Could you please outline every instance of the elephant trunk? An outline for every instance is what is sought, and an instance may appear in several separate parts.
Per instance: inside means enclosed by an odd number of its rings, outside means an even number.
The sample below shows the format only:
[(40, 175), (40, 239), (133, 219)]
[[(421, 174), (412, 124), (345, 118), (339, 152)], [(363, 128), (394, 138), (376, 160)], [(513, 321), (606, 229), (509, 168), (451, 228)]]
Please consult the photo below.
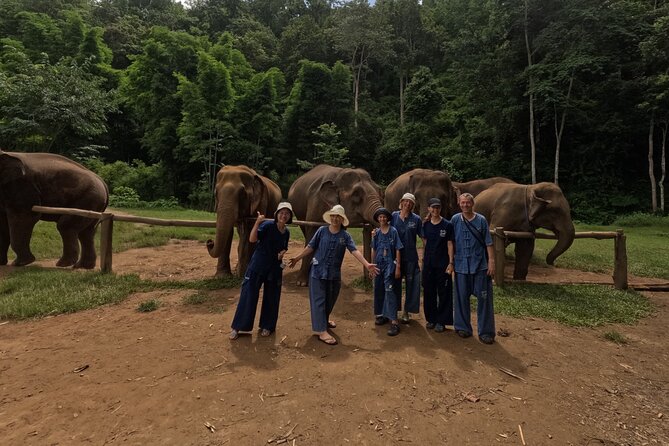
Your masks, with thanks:
[(561, 230), (556, 230), (554, 231), (558, 239), (556, 244), (551, 251), (547, 254), (546, 261), (548, 265), (553, 265), (556, 259), (566, 251), (572, 244), (574, 240), (575, 236), (575, 229), (573, 224), (570, 220)]
[(365, 221), (372, 224), (377, 224), (374, 220), (374, 214), (378, 209), (383, 207), (379, 194), (373, 194), (368, 198), (366, 206), (364, 210), (363, 217)]
[[(216, 221), (216, 233), (214, 241), (210, 240), (207, 241), (207, 248), (210, 256), (216, 258), (222, 255), (229, 256), (232, 241), (234, 233), (234, 228), (239, 216), (238, 213), (238, 204), (235, 202), (238, 197), (238, 193), (231, 191), (222, 190), (218, 191), (218, 197), (216, 209), (217, 216)], [(221, 196), (226, 198), (220, 201)]]

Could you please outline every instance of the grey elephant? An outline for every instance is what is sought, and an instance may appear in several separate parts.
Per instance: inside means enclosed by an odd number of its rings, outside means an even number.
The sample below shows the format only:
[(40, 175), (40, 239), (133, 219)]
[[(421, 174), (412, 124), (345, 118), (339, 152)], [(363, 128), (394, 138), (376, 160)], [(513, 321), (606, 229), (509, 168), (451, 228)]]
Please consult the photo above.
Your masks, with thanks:
[(427, 213), (427, 203), (430, 198), (439, 198), (442, 204), (441, 213), (443, 217), (449, 218), (455, 213), (459, 211), (457, 200), (457, 195), (450, 178), (448, 174), (442, 171), (425, 169), (414, 169), (399, 176), (389, 184), (385, 191), (385, 207), (389, 209), (396, 209), (403, 194), (409, 192), (413, 194), (416, 198), (416, 202), (414, 212), (424, 218)]
[(473, 180), (468, 182), (453, 182), (453, 187), (457, 189), (458, 195), (461, 193), (470, 193), (475, 197), (485, 190), (498, 183), (504, 183), (515, 184), (516, 182), (510, 179), (503, 177), (492, 177), (490, 178)]
[[(368, 172), (362, 169), (342, 168), (322, 164), (315, 167), (297, 179), (292, 185), (288, 195), (288, 199), (292, 205), (296, 217), (301, 220), (323, 222), (323, 214), (337, 203), (344, 207), (351, 225), (356, 225), (364, 223), (376, 224), (373, 217), (375, 212), (382, 207), (380, 187), (372, 180)], [(312, 255), (304, 258), (298, 277), (297, 286), (306, 286), (308, 282), (308, 276)], [(317, 229), (316, 227), (302, 227), (306, 244), (310, 241)]]
[[(504, 183), (499, 183), (480, 193), (475, 199), (474, 210), (487, 218), (490, 224), (490, 228), (501, 227), (508, 231), (534, 232), (538, 228), (542, 228), (552, 231), (558, 238), (555, 245), (546, 257), (546, 262), (550, 265), (571, 246), (575, 237), (575, 230), (571, 216), (569, 203), (558, 186), (552, 183), (545, 182), (532, 185), (527, 185)], [(535, 243), (535, 239), (515, 239), (515, 264), (513, 278), (522, 280), (526, 278)]]
[(104, 211), (108, 204), (108, 189), (103, 180), (94, 173), (81, 165), (60, 155), (45, 153), (20, 153), (0, 151), (0, 265), (7, 264), (9, 246), (17, 255), (12, 264), (16, 266), (23, 266), (34, 262), (35, 258), (30, 248), (30, 242), (35, 224), (40, 220), (56, 222), (63, 244), (63, 252), (56, 266), (94, 269), (96, 262), (94, 239), (98, 220), (70, 215), (43, 214), (32, 211), (32, 206), (37, 205), (53, 207), (75, 208), (99, 212)]
[(216, 233), (215, 240), (206, 240), (207, 248), (210, 255), (218, 259), (215, 277), (221, 277), (233, 275), (230, 263), (230, 252), (235, 227), (237, 227), (239, 237), (238, 252), (238, 262), (235, 274), (242, 277), (246, 270), (255, 246), (248, 241), (249, 232), (254, 223), (247, 218), (256, 218), (258, 212), (267, 216), (272, 216), (281, 198), (281, 191), (278, 185), (245, 165), (225, 166), (219, 170), (215, 187), (216, 203)]

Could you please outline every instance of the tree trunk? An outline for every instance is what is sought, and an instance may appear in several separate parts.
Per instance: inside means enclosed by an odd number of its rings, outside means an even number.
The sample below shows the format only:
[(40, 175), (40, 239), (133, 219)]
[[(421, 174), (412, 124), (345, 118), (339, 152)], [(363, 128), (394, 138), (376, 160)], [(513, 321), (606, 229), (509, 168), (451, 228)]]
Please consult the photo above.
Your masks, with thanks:
[[(534, 96), (532, 92), (531, 93), (533, 84), (531, 74), (529, 74), (528, 87), (530, 91), (529, 98), (529, 133), (531, 148), (531, 166), (532, 184), (536, 184), (536, 149), (534, 123)], [(527, 56), (528, 70), (532, 68), (532, 55), (529, 42), (528, 19), (528, 0), (525, 0), (525, 11), (524, 32)]]
[(400, 70), (400, 77), (399, 75), (400, 85), (399, 95), (400, 103), (400, 126), (404, 128), (404, 72)]
[(651, 204), (652, 212), (657, 212), (657, 195), (655, 178), (654, 171), (654, 163), (653, 159), (654, 151), (654, 115), (651, 115), (648, 138), (648, 168), (649, 176), (651, 187)]
[(568, 90), (565, 103), (562, 114), (559, 128), (558, 130), (557, 113), (557, 109), (555, 109), (555, 123), (556, 145), (555, 155), (554, 178), (554, 183), (559, 186), (559, 168), (560, 154), (561, 142), (566, 119), (567, 109), (569, 103), (570, 95), (572, 90), (574, 77), (573, 71), (570, 80)]
[(669, 122), (665, 122), (664, 126), (662, 130), (662, 137), (661, 160), (661, 178), (659, 182), (660, 196), (660, 206), (663, 214), (665, 210), (665, 201), (664, 186), (664, 182), (666, 178), (666, 140), (669, 124)]

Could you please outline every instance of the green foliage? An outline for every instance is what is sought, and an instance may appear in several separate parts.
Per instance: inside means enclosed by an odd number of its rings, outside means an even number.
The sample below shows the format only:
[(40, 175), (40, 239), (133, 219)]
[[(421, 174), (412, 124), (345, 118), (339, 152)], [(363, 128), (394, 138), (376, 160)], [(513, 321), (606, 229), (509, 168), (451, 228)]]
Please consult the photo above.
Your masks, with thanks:
[(633, 324), (652, 313), (653, 309), (651, 302), (641, 294), (630, 291), (621, 291), (608, 287), (596, 285), (551, 285), (526, 284), (522, 285), (509, 285), (501, 288), (495, 286), (495, 312), (515, 317), (539, 317), (543, 319), (556, 321), (568, 326), (583, 327), (594, 327), (612, 323)]
[(366, 277), (362, 276), (359, 276), (351, 281), (350, 286), (357, 289), (361, 290), (365, 292), (373, 292), (373, 281)]
[(652, 226), (669, 228), (669, 216), (664, 216), (645, 213), (634, 213), (629, 215), (619, 217), (613, 222), (612, 226), (619, 227), (648, 227)]
[(187, 296), (183, 298), (183, 303), (186, 305), (201, 305), (211, 300), (212, 300), (212, 296), (209, 294), (201, 292), (198, 292)]
[(133, 189), (129, 187), (125, 186), (116, 186), (113, 190), (109, 197), (109, 205), (113, 207), (135, 207), (139, 204), (140, 198), (138, 193)]
[[(133, 189), (138, 195), (138, 199), (144, 201), (151, 201), (158, 200), (160, 196), (169, 201), (173, 198), (168, 196), (169, 185), (166, 182), (167, 173), (164, 165), (160, 162), (152, 165), (146, 165), (142, 160), (134, 160), (132, 164), (120, 161), (108, 164), (104, 164), (99, 158), (87, 158), (82, 161), (87, 167), (97, 173), (106, 183), (112, 192), (121, 186)], [(120, 204), (117, 206), (129, 206), (126, 204)]]
[(156, 310), (161, 306), (160, 301), (159, 301), (155, 299), (149, 299), (151, 300), (144, 301), (139, 304), (137, 308), (138, 313), (139, 312), (152, 312)]

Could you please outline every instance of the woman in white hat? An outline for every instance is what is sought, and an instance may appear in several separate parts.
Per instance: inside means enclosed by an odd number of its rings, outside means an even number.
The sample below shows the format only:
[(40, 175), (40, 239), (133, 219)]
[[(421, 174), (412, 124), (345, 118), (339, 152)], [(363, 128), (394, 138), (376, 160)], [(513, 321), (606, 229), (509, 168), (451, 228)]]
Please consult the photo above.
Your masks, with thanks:
[(280, 202), (274, 214), (274, 221), (265, 221), (265, 216), (259, 213), (249, 236), (249, 241), (257, 244), (256, 248), (247, 268), (242, 285), (240, 297), (234, 318), (231, 325), (232, 330), (229, 336), (231, 340), (238, 339), (240, 331), (252, 331), (259, 298), (260, 287), (264, 285), (262, 305), (259, 324), (260, 328), (260, 335), (264, 337), (271, 335), (275, 330), (277, 324), (282, 281), (283, 257), (287, 250), (290, 234), (286, 225), (292, 223), (293, 212), (291, 204), (287, 202)]
[(337, 340), (328, 332), (328, 328), (335, 328), (336, 324), (329, 319), (330, 315), (338, 297), (341, 285), (341, 267), (346, 249), (373, 275), (380, 273), (375, 264), (370, 264), (357, 249), (353, 240), (344, 227), (350, 223), (341, 204), (334, 207), (323, 214), (323, 219), (328, 225), (319, 228), (302, 253), (290, 260), (289, 264), (292, 269), (299, 260), (312, 253), (314, 253), (309, 280), (309, 292), (311, 311), (312, 329), (321, 341), (329, 345), (337, 345)]

